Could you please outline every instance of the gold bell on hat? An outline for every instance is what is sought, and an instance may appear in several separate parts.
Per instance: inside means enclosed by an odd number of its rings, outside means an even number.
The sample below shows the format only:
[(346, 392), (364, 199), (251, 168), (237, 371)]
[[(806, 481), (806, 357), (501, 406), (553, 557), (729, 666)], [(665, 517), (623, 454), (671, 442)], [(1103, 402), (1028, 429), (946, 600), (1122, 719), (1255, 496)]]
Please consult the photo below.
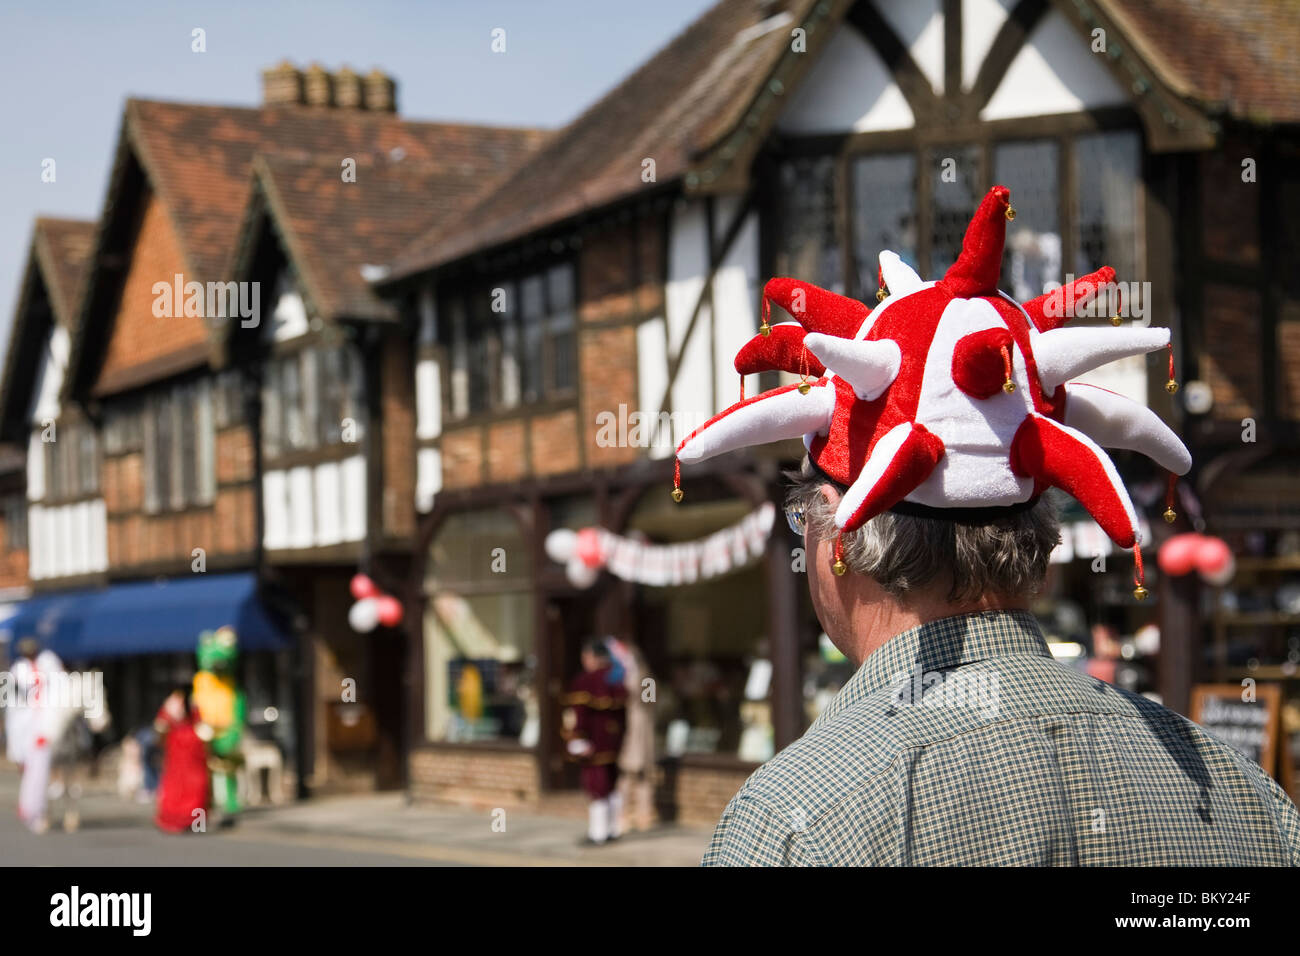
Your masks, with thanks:
[(680, 503), (684, 497), (684, 493), (681, 488), (674, 488), (671, 493), (671, 496), (674, 502)]
[(1110, 321), (1113, 326), (1118, 327), (1123, 323), (1121, 318), (1117, 313), (1111, 317)]
[(832, 572), (837, 576), (843, 576), (847, 571), (847, 566), (843, 560), (838, 557), (832, 565)]
[(1016, 210), (1012, 207), (1009, 204), (1005, 211), (1005, 216), (1006, 220), (1010, 221), (1014, 221), (1016, 217)]
[(1163, 513), (1163, 517), (1166, 523), (1172, 524), (1177, 519), (1177, 515), (1173, 508), (1167, 508)]
[(1147, 589), (1140, 585), (1139, 585), (1134, 588), (1133, 595), (1136, 600), (1143, 601), (1147, 597), (1148, 593)]
[(878, 288), (875, 296), (878, 303), (883, 301), (888, 295), (888, 293), (885, 287), (882, 286)]

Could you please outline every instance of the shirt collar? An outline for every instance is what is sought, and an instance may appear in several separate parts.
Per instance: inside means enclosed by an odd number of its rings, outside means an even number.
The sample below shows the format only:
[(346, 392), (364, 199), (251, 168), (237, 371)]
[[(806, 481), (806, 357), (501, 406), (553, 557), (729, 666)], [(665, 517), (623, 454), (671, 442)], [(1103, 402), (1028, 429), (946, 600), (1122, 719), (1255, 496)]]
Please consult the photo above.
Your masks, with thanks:
[(823, 717), (831, 715), (883, 688), (896, 683), (899, 674), (939, 670), (992, 658), (1018, 656), (1052, 656), (1037, 621), (1027, 610), (995, 610), (959, 615), (925, 623), (896, 635), (871, 654), (826, 709)]

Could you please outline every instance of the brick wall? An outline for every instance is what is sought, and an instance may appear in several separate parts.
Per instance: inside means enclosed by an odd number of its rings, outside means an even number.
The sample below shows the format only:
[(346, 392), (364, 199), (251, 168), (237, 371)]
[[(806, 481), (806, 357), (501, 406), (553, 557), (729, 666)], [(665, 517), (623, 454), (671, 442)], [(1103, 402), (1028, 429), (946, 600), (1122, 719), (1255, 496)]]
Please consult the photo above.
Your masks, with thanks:
[(662, 808), (666, 803), (675, 813), (676, 823), (710, 826), (716, 824), (727, 804), (748, 778), (752, 771), (744, 769), (729, 770), (694, 767), (679, 767), (675, 773), (664, 777), (657, 789), (656, 800)]
[(1279, 415), (1286, 418), (1300, 419), (1300, 301), (1289, 301), (1282, 304), (1277, 327), (1279, 380)]
[(439, 800), (484, 807), (515, 806), (537, 802), (539, 798), (536, 759), (531, 752), (500, 752), (431, 748), (413, 750), (410, 757), (411, 796), (418, 800)]
[[(1230, 139), (1224, 143), (1223, 148), (1203, 154), (1200, 160), (1200, 176), (1202, 239), (1205, 257), (1218, 261), (1248, 266), (1260, 263), (1259, 208), (1261, 187), (1259, 182), (1243, 182), (1242, 162), (1253, 154), (1258, 160), (1258, 152), (1242, 141)], [(1267, 171), (1256, 169), (1257, 177), (1267, 175)]]
[(469, 427), (446, 432), (441, 439), (443, 478), (444, 487), (450, 489), (464, 488), (481, 484), (484, 480), (485, 472), (482, 449), (483, 443), (481, 428)]
[(240, 425), (226, 428), (217, 432), (215, 442), (215, 466), (217, 486), (248, 481), (254, 477), (255, 453), (251, 431), (248, 427)]
[(385, 535), (408, 537), (414, 533), (415, 521), (414, 493), (415, 475), (415, 415), (414, 368), (409, 344), (397, 335), (389, 335), (384, 341), (381, 357), (381, 406), (383, 425), (382, 473), (383, 481), (382, 524)]
[(114, 572), (138, 566), (172, 565), (176, 571), (190, 571), (194, 548), (203, 548), (207, 558), (246, 554), (256, 549), (256, 500), (253, 482), (254, 456), (250, 429), (242, 424), (217, 431), (215, 439), (216, 496), (213, 505), (180, 512), (144, 514), (143, 455), (140, 451), (102, 458), (101, 481), (107, 516), (109, 566)]
[(579, 250), (577, 263), (579, 327), (577, 336), (578, 400), (575, 407), (521, 408), (515, 413), (472, 424), (445, 422), (440, 444), (443, 462), (443, 485), (449, 490), (567, 473), (587, 468), (611, 468), (634, 461), (642, 452), (636, 447), (600, 447), (597, 443), (597, 415), (607, 411), (616, 416), (638, 411), (636, 324), (647, 316), (662, 313), (664, 296), (663, 229), (658, 218), (609, 227), (586, 239)]
[(1259, 416), (1262, 406), (1262, 357), (1265, 353), (1261, 337), (1260, 320), (1261, 302), (1258, 292), (1247, 288), (1207, 284), (1204, 288), (1204, 352), (1200, 357), (1201, 377), (1211, 385), (1214, 395), (1214, 407), (1211, 414), (1217, 419), (1232, 420)]
[(638, 410), (636, 332), (634, 325), (621, 325), (613, 327), (583, 330), (580, 337), (581, 349), (579, 358), (582, 377), (582, 401), (581, 434), (588, 465), (600, 467), (610, 467), (634, 461), (642, 451), (637, 446), (612, 444), (601, 447), (597, 441), (598, 434), (597, 417), (607, 412), (618, 418), (623, 405), (629, 413)]
[(564, 473), (577, 470), (581, 465), (579, 434), (577, 413), (571, 409), (553, 414), (537, 417), (532, 420), (529, 437), (530, 445), (530, 456), (536, 474), (543, 476)]
[[(451, 802), (483, 808), (527, 805), (544, 812), (562, 815), (586, 811), (580, 798), (574, 801), (575, 791), (540, 792), (534, 753), (447, 748), (423, 748), (413, 750), (410, 760), (410, 795), (417, 800)], [(721, 769), (684, 766), (665, 774), (662, 767), (656, 776), (656, 803), (660, 817), (688, 825), (712, 826), (752, 771), (748, 769)]]
[[(156, 296), (152, 286), (159, 281), (174, 284), (174, 274), (185, 272), (181, 251), (163, 204), (150, 192), (146, 198), (140, 227), (124, 282), (122, 293), (98, 379), (101, 382), (125, 370), (206, 342), (206, 332), (201, 317), (184, 317), (184, 302), (173, 304), (174, 314), (167, 317), (154, 317), (153, 307)], [(209, 277), (184, 275), (183, 281), (201, 281)]]
[(28, 586), (28, 553), (26, 549), (11, 550), (7, 547), (8, 535), (7, 522), (3, 513), (0, 513), (0, 588), (16, 588)]
[(489, 482), (504, 482), (518, 480), (526, 473), (527, 451), (525, 445), (526, 427), (523, 421), (516, 420), (498, 423), (488, 427), (487, 438), (487, 469)]

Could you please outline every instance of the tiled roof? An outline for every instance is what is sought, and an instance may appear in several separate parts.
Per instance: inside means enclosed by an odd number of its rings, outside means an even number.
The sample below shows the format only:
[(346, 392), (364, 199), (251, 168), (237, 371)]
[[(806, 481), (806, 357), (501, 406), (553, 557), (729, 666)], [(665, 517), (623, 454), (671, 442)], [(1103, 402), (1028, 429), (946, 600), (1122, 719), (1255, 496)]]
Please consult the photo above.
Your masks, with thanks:
[(1102, 0), (1103, 8), (1120, 23), (1141, 47), (1150, 47), (1163, 78), (1171, 87), (1205, 107), (1254, 122), (1287, 123), (1300, 121), (1300, 71), (1297, 67), (1297, 53), (1300, 49), (1300, 5), (1294, 0), (1160, 0)]
[(36, 221), (33, 246), (43, 270), (44, 277), (53, 299), (56, 317), (62, 323), (70, 322), (75, 314), (81, 282), (84, 278), (94, 240), (95, 226), (94, 222), (40, 216)]
[(391, 264), (394, 278), (445, 263), (470, 252), (506, 242), (576, 214), (650, 188), (642, 180), (643, 160), (654, 159), (657, 184), (670, 182), (687, 172), (693, 159), (733, 128), (791, 42), (791, 30), (813, 5), (813, 0), (761, 3), (756, 0), (725, 0), (715, 5), (619, 85), (553, 137), (471, 213), (420, 238)]
[(337, 161), (260, 157), (254, 162), (260, 187), (314, 312), (324, 318), (396, 318), (393, 306), (375, 295), (369, 280), (375, 275), (363, 276), (363, 266), (381, 267), (417, 236), (462, 211), (488, 184), (480, 167), (469, 163), (458, 167), (423, 159), (376, 157), (358, 162), (355, 182), (343, 182)]
[[(97, 254), (113, 261), (128, 252), (129, 232), (113, 222), (127, 183), (131, 182), (132, 153), (165, 207), (182, 250), (188, 281), (224, 281), (229, 277), (253, 183), (254, 157), (332, 166), (338, 178), (344, 159), (353, 159), (363, 168), (401, 161), (421, 165), (457, 181), (475, 178), (486, 189), (544, 142), (549, 134), (544, 130), (410, 121), (388, 112), (292, 105), (252, 108), (173, 103), (134, 99), (126, 103), (122, 138), (97, 241)], [(92, 379), (109, 331), (106, 316), (96, 315), (99, 324), (90, 329), (86, 324), (94, 310), (110, 307), (114, 278), (96, 269), (88, 283), (80, 320), (74, 326), (66, 389), (77, 391)], [(383, 227), (356, 219), (353, 226), (378, 232)]]
[[(35, 222), (16, 313), (12, 318), (0, 389), (0, 435), (21, 440), (21, 416), (26, 414), (38, 366), (36, 350), (42, 346), (49, 331), (49, 319), (70, 328), (74, 320), (95, 233), (94, 222), (40, 216)], [(32, 295), (34, 283), (41, 283), (50, 303), (50, 312), (43, 317), (33, 309)]]
[(336, 176), (344, 158), (354, 158), (359, 164), (387, 160), (396, 155), (455, 175), (494, 178), (523, 159), (547, 135), (540, 130), (407, 121), (391, 113), (346, 109), (287, 106), (243, 108), (130, 100), (127, 106), (127, 124), (149, 178), (170, 212), (189, 265), (201, 282), (226, 277), (250, 186), (253, 157), (258, 154), (296, 160), (332, 161)]

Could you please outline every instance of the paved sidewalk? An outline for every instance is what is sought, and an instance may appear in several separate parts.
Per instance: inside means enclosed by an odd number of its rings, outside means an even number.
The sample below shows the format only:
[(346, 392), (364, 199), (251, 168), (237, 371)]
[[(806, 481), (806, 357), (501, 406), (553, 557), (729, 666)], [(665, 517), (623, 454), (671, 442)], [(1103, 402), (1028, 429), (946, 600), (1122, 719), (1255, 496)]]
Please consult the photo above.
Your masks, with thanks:
[(427, 856), (443, 861), (485, 865), (532, 865), (697, 866), (710, 838), (709, 828), (666, 826), (642, 833), (632, 833), (600, 848), (580, 845), (586, 829), (584, 820), (535, 814), (523, 809), (506, 809), (500, 822), (489, 812), (455, 806), (422, 804), (408, 805), (402, 793), (372, 795), (325, 798), (269, 809), (256, 809), (247, 813), (235, 835), (273, 833), (280, 837), (308, 838), (318, 845), (342, 845), (360, 841), (369, 849), (401, 855)]
[[(153, 807), (125, 801), (93, 784), (81, 802), (81, 831), (38, 839), (0, 827), (0, 863), (60, 865), (123, 863), (131, 865), (230, 864), (383, 865), (387, 863), (507, 866), (697, 866), (711, 835), (707, 827), (664, 826), (645, 833), (634, 833), (603, 847), (580, 846), (585, 830), (585, 820), (509, 809), (495, 831), (493, 812), (449, 805), (408, 804), (402, 792), (330, 797), (272, 807), (249, 808), (234, 829), (213, 831), (194, 842), (158, 834), (151, 822)], [(16, 801), (18, 777), (12, 768), (0, 765), (0, 811), (11, 816)]]

